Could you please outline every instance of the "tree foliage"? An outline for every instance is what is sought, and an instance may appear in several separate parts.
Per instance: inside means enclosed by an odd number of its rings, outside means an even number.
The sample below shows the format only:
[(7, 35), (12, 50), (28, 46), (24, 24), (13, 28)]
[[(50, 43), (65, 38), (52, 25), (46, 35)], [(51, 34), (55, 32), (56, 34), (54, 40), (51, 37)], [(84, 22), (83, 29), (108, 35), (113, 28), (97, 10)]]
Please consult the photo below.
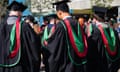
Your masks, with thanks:
[(5, 16), (7, 12), (7, 8), (8, 0), (0, 0), (0, 23), (4, 17)]
[(0, 11), (0, 16), (4, 15), (6, 13), (8, 1), (6, 0), (0, 0), (0, 9), (1, 13)]
[(60, 1), (58, 0), (31, 0), (31, 9), (32, 13), (38, 13), (39, 15), (45, 13), (43, 14), (48, 13), (49, 13), (53, 11), (54, 11), (52, 3), (57, 2), (55, 1)]
[(90, 0), (92, 1), (92, 5), (94, 5), (102, 7), (111, 7), (111, 3), (115, 0)]

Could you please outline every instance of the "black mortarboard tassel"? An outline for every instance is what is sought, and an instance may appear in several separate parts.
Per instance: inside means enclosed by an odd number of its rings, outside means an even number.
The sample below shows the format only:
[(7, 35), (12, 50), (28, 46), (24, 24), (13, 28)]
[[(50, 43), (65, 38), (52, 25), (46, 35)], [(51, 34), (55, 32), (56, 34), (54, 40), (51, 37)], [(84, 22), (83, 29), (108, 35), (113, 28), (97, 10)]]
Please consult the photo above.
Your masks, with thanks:
[(19, 11), (23, 12), (27, 7), (28, 6), (23, 5), (23, 4), (16, 1), (13, 1), (7, 8), (8, 10)]

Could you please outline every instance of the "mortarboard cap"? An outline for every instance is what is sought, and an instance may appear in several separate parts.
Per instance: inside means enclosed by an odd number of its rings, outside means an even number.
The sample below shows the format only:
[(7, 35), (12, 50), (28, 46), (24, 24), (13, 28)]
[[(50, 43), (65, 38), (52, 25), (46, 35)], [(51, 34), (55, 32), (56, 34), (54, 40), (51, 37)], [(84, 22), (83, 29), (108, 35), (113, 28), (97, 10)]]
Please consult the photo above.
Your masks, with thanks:
[(93, 6), (93, 11), (95, 12), (106, 13), (107, 12), (107, 8), (101, 7)]
[(19, 11), (23, 12), (27, 7), (28, 6), (23, 5), (23, 4), (16, 1), (13, 1), (7, 8), (8, 10)]
[(94, 17), (100, 20), (100, 21), (105, 19), (105, 15), (107, 11), (107, 8), (94, 6), (93, 9), (94, 14), (93, 17)]
[(56, 5), (56, 9), (57, 11), (60, 10), (65, 12), (69, 12), (69, 5), (68, 7), (67, 2), (70, 2), (70, 0), (61, 0), (63, 1), (58, 1), (52, 4), (54, 5), (52, 6)]
[(48, 17), (48, 21), (49, 20), (57, 18), (57, 15), (56, 14), (52, 14), (47, 16)]
[(70, 2), (70, 0), (64, 0), (60, 1), (53, 3), (53, 5), (58, 5), (64, 3)]

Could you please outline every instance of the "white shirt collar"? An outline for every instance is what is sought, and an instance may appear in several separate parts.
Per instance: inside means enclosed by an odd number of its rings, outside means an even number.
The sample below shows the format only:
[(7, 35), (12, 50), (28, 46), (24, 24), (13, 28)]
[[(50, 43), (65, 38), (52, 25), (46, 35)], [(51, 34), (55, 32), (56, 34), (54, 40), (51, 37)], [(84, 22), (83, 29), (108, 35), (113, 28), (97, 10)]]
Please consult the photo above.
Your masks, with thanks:
[(102, 22), (97, 21), (96, 24), (96, 26), (102, 25)]
[(71, 17), (72, 16), (66, 16), (62, 19), (64, 20)]
[(102, 27), (107, 28), (108, 28), (108, 25), (103, 22), (97, 22), (96, 25), (97, 26), (101, 25)]

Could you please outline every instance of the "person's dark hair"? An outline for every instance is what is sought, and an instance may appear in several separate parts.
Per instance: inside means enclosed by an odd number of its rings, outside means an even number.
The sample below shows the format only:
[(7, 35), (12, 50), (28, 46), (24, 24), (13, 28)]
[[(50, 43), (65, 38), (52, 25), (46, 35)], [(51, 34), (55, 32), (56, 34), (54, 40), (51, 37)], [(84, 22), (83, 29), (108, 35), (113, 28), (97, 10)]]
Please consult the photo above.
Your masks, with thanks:
[(96, 14), (93, 14), (93, 18), (94, 18), (101, 22), (104, 22), (104, 17)]
[(63, 3), (56, 5), (56, 11), (60, 11), (58, 10), (65, 12), (69, 12), (69, 8), (67, 4), (68, 3)]
[(35, 20), (33, 16), (32, 15), (28, 15), (25, 19), (26, 20), (30, 20), (32, 22), (36, 21)]
[(38, 24), (38, 22), (36, 21), (34, 21), (33, 24)]
[(12, 3), (7, 6), (7, 9), (11, 11), (18, 11), (22, 12), (28, 7), (23, 4), (14, 0)]

